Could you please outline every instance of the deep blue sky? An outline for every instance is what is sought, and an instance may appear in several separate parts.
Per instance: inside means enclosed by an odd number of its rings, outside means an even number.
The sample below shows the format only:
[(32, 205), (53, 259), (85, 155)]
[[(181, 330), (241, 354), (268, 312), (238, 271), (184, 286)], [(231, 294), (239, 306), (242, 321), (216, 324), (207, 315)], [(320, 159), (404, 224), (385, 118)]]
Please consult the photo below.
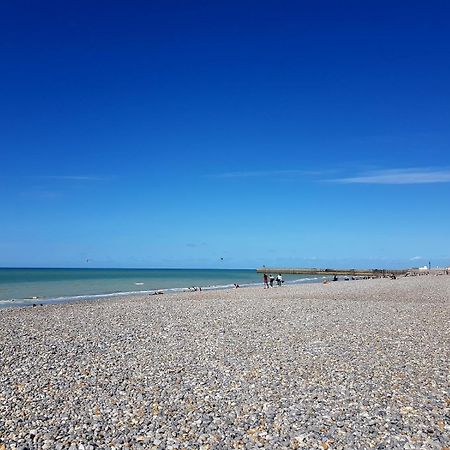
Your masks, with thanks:
[(344, 1), (111, 2), (12, 1), (0, 4), (0, 266), (141, 267), (237, 267), (277, 266), (380, 267), (432, 265), (450, 265), (450, 6), (448, 2)]

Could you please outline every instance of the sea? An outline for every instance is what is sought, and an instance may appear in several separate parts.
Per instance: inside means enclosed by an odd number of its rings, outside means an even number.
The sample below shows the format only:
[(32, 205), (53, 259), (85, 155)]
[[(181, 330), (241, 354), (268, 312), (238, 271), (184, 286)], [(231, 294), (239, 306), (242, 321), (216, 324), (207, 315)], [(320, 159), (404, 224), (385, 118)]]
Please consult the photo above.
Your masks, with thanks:
[[(0, 268), (0, 308), (28, 306), (52, 303), (61, 303), (84, 300), (93, 300), (130, 294), (150, 294), (156, 292), (171, 293), (178, 292), (200, 287), (204, 290), (208, 290), (234, 288), (235, 283), (242, 287), (262, 285), (262, 274), (257, 273), (255, 269), (127, 269), (32, 268)], [(291, 284), (321, 281), (316, 277), (298, 275), (283, 275), (286, 284)]]

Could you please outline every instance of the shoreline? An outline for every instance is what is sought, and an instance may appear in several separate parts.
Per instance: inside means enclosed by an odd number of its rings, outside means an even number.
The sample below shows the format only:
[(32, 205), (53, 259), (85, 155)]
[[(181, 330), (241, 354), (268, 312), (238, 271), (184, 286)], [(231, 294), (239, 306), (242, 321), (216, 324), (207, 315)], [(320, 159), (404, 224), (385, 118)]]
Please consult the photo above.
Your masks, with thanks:
[[(192, 287), (174, 287), (136, 291), (132, 291), (91, 294), (73, 295), (50, 297), (42, 297), (38, 296), (34, 297), (17, 298), (6, 300), (0, 300), (0, 310), (10, 308), (20, 308), (25, 307), (42, 306), (52, 304), (59, 304), (74, 303), (88, 301), (110, 300), (120, 297), (138, 297), (148, 295), (166, 294), (171, 295), (192, 291), (194, 288), (203, 291), (218, 291), (231, 289), (235, 289), (235, 284), (227, 284), (225, 285), (191, 286)], [(298, 285), (308, 283), (318, 283), (322, 282), (322, 278), (314, 277), (315, 278), (307, 277), (293, 281), (287, 281), (285, 285)], [(239, 288), (245, 289), (255, 287), (263, 286), (263, 281), (260, 282), (239, 284)]]
[[(158, 269), (142, 269), (137, 272), (133, 269), (128, 269), (124, 271), (120, 269), (103, 269), (99, 271), (95, 269), (44, 269), (44, 276), (41, 269), (13, 269), (12, 275), (0, 270), (0, 309), (8, 308), (40, 306), (47, 304), (64, 303), (69, 303), (81, 301), (97, 301), (101, 299), (112, 299), (116, 297), (162, 294), (172, 295), (175, 293), (192, 290), (215, 290), (232, 289), (237, 285), (243, 288), (263, 285), (262, 274), (251, 270), (229, 269), (224, 270)], [(313, 276), (305, 274), (287, 274), (284, 278), (284, 286), (293, 284), (316, 283), (333, 281), (334, 276), (338, 275), (337, 279), (351, 281), (384, 276), (381, 274), (360, 276), (353, 274), (325, 272), (320, 276)], [(405, 276), (425, 275), (429, 273), (409, 273)], [(278, 269), (266, 273), (280, 273)], [(217, 273), (211, 279), (209, 273)], [(442, 272), (431, 273), (435, 276)], [(173, 273), (179, 274), (173, 278)]]
[(43, 308), (9, 308), (0, 310), (3, 325), (0, 329), (0, 444), (7, 448), (116, 449), (127, 447), (134, 449), (296, 449), (300, 448), (337, 449), (377, 448), (430, 449), (445, 448), (450, 441), (450, 360), (450, 277), (407, 277), (395, 280), (374, 279), (345, 283), (311, 283), (264, 290), (262, 286), (219, 291), (183, 292), (168, 296), (133, 296), (104, 301), (49, 305)]

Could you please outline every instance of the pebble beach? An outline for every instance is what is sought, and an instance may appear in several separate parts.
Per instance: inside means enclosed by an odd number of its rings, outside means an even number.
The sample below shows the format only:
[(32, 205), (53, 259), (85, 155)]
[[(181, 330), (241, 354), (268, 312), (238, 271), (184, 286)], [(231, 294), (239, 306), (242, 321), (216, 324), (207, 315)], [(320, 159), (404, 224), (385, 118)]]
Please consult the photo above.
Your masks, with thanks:
[(285, 286), (268, 289), (258, 287), (149, 296), (138, 296), (65, 304), (0, 310), (0, 449), (58, 449), (81, 450), (106, 449), (301, 449), (450, 449), (450, 276), (443, 275)]

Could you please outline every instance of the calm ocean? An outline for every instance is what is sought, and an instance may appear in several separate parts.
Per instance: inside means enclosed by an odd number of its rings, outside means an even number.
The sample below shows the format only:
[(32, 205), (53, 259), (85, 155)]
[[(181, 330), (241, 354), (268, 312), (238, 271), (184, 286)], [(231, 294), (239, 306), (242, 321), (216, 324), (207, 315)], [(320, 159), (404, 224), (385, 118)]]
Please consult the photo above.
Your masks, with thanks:
[[(95, 298), (131, 293), (145, 293), (160, 290), (167, 292), (174, 292), (186, 289), (193, 286), (199, 286), (205, 289), (220, 289), (232, 287), (235, 282), (243, 287), (262, 283), (262, 276), (251, 269), (241, 270), (210, 269), (206, 270), (200, 269), (47, 269), (35, 269), (0, 268), (0, 307), (24, 306), (36, 303), (52, 303)], [(300, 275), (285, 275), (286, 284), (319, 281), (315, 278)]]

